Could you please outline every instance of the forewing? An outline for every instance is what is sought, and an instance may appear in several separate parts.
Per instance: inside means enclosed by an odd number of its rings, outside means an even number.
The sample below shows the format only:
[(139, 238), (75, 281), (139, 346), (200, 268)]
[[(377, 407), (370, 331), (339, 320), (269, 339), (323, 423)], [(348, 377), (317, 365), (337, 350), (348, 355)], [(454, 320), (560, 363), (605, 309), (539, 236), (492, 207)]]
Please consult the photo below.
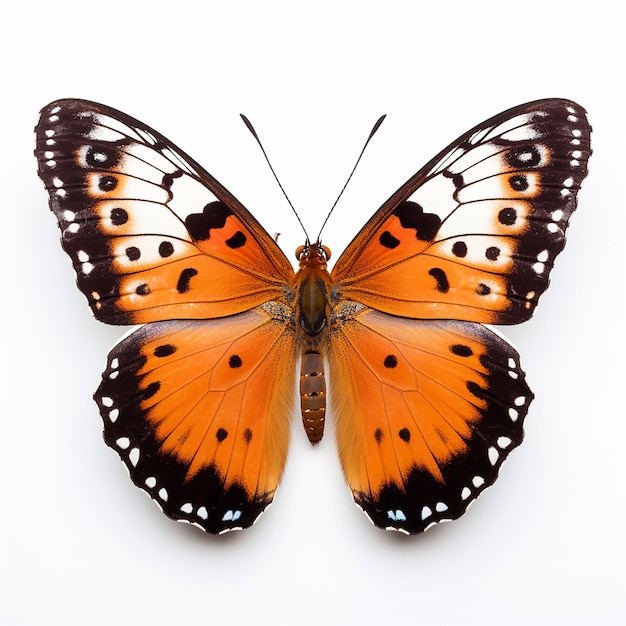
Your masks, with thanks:
[(519, 323), (529, 318), (547, 285), (554, 259), (563, 248), (568, 221), (576, 206), (576, 195), (587, 172), (587, 161), (590, 154), (590, 128), (583, 108), (570, 100), (550, 99), (522, 105), (497, 115), (464, 134), (418, 172), (389, 199), (359, 233), (339, 259), (332, 273), (340, 296), (392, 314), (425, 319), (454, 319), (503, 324)]
[(61, 100), (44, 107), (36, 132), (36, 151), (40, 175), (50, 195), (50, 206), (59, 221), (64, 249), (72, 259), (81, 291), (85, 294), (96, 318), (112, 324), (128, 324), (179, 318), (192, 319), (218, 317), (240, 312), (282, 295), (282, 286), (294, 277), (291, 265), (277, 245), (245, 208), (222, 185), (165, 137), (124, 113), (102, 105), (82, 100)]

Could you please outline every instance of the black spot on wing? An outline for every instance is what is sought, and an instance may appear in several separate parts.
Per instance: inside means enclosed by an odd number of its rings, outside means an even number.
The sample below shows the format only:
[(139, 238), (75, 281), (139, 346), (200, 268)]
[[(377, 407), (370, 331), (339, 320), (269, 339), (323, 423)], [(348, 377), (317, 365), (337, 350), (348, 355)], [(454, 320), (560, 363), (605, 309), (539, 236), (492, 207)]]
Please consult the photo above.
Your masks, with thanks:
[(232, 249), (236, 249), (244, 246), (247, 240), (247, 239), (244, 233), (238, 230), (233, 236), (226, 240), (226, 245)]
[(151, 398), (160, 390), (161, 384), (159, 381), (155, 381), (150, 383), (146, 388), (140, 391), (141, 398), (145, 401)]
[(118, 184), (118, 180), (116, 176), (110, 175), (101, 175), (98, 181), (98, 187), (101, 191), (105, 192), (109, 192), (115, 189)]
[(228, 436), (228, 431), (223, 428), (220, 427), (216, 432), (216, 438), (219, 443), (223, 442)]
[(111, 210), (110, 217), (111, 221), (115, 226), (119, 226), (123, 225), (127, 222), (129, 218), (128, 213), (125, 209), (117, 207)]
[(178, 280), (176, 288), (179, 293), (185, 293), (189, 291), (190, 287), (190, 280), (199, 273), (195, 268), (185, 268), (181, 273)]
[(384, 360), (384, 364), (385, 368), (392, 369), (396, 367), (398, 363), (397, 357), (392, 354), (390, 354), (386, 356)]
[(484, 389), (474, 381), (466, 381), (466, 387), (470, 393), (480, 400), (485, 400), (487, 396), (486, 394), (486, 390)]
[(491, 261), (495, 261), (497, 260), (499, 256), (501, 251), (498, 247), (494, 246), (490, 246), (492, 247), (487, 248), (485, 252), (485, 255), (487, 259)]
[(163, 177), (162, 182), (162, 186), (170, 191), (175, 179), (180, 177), (183, 175), (183, 171), (178, 170), (172, 173), (166, 173)]
[(233, 369), (237, 369), (241, 367), (242, 365), (242, 360), (240, 356), (236, 354), (234, 354), (229, 357), (229, 367)]
[(517, 212), (515, 208), (511, 207), (507, 207), (500, 210), (498, 214), (498, 218), (499, 222), (503, 225), (512, 225), (516, 223), (517, 217)]
[(463, 344), (455, 344), (450, 347), (450, 351), (454, 354), (458, 356), (465, 357), (470, 357), (473, 353), (472, 349), (468, 346)]
[(514, 175), (509, 178), (509, 184), (511, 188), (515, 191), (521, 192), (525, 191), (529, 188), (529, 184), (527, 176), (523, 175)]
[(127, 256), (130, 261), (135, 261), (139, 259), (141, 255), (140, 249), (135, 246), (131, 246), (126, 249), (126, 254)]
[(171, 355), (176, 352), (176, 347), (171, 344), (163, 344), (156, 347), (154, 351), (154, 355), (158, 358), (163, 358)]
[(457, 190), (464, 186), (464, 182), (463, 175), (459, 173), (453, 173), (446, 170), (443, 172), (443, 176), (451, 179), (454, 185)]
[(432, 241), (441, 225), (441, 220), (439, 216), (433, 213), (426, 213), (420, 204), (410, 201), (405, 201), (398, 206), (392, 213), (399, 218), (402, 228), (415, 229), (416, 239), (423, 241)]
[(190, 235), (197, 241), (209, 240), (212, 229), (219, 229), (224, 227), (227, 219), (233, 212), (223, 203), (219, 201), (215, 201), (206, 205), (201, 213), (193, 213), (187, 216), (185, 220), (185, 224)]
[(379, 237), (379, 241), (382, 246), (388, 249), (395, 249), (401, 242), (388, 231), (384, 231)]
[(466, 243), (462, 241), (456, 241), (452, 247), (452, 251), (455, 256), (460, 258), (464, 258), (467, 254), (468, 250)]
[(436, 289), (441, 293), (447, 293), (450, 287), (447, 276), (444, 270), (437, 268), (433, 268), (429, 270), (428, 274), (434, 278), (436, 282)]
[(162, 258), (166, 258), (172, 255), (174, 251), (173, 244), (169, 241), (164, 241), (160, 243), (158, 250), (159, 254)]

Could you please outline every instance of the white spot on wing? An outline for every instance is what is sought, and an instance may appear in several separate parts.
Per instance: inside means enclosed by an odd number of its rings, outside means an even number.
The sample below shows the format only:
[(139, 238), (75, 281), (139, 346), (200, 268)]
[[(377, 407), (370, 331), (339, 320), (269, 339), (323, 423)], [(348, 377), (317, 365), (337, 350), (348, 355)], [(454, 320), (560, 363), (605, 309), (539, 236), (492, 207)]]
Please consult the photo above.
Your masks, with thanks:
[(187, 175), (183, 175), (174, 179), (171, 187), (172, 199), (166, 204), (180, 219), (184, 221), (188, 215), (195, 213), (201, 213), (206, 205), (219, 200), (216, 196), (200, 182)]
[(125, 139), (125, 135), (112, 129), (97, 125), (92, 127), (87, 135), (88, 139), (103, 141), (114, 142), (119, 141)]
[(131, 463), (135, 468), (140, 458), (140, 452), (139, 448), (135, 447), (134, 446), (129, 453), (129, 459)]
[(392, 520), (393, 521), (406, 521), (406, 517), (403, 511), (399, 509), (397, 510), (388, 510), (387, 513), (388, 518)]
[(504, 436), (502, 436), (497, 439), (497, 445), (502, 449), (506, 449), (512, 442), (511, 438)]
[(532, 125), (532, 114), (528, 113), (516, 116), (504, 121), (495, 127), (485, 136), (484, 140), (489, 140), (496, 137), (500, 137), (505, 140), (510, 141), (517, 141), (533, 139), (540, 136)]
[(488, 457), (491, 464), (494, 465), (496, 464), (498, 460), (500, 455), (498, 451), (495, 447), (491, 446), (488, 450)]
[(137, 129), (134, 129), (138, 136), (145, 142), (151, 145), (155, 145), (157, 143), (155, 137), (150, 133), (145, 130), (139, 128), (135, 128)]
[(123, 450), (127, 449), (130, 445), (130, 441), (128, 437), (121, 437), (116, 440), (116, 444), (119, 448)]

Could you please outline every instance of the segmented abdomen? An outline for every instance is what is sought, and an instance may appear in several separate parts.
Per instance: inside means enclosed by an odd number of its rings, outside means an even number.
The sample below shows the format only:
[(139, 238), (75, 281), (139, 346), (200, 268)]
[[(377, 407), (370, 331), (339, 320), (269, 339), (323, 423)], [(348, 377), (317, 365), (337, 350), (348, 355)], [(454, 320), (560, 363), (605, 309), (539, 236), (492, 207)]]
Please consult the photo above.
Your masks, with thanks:
[(308, 438), (312, 444), (316, 444), (322, 439), (324, 428), (326, 404), (326, 389), (324, 371), (324, 359), (318, 352), (310, 351), (302, 355), (300, 378), (300, 388), (301, 408), (303, 424)]

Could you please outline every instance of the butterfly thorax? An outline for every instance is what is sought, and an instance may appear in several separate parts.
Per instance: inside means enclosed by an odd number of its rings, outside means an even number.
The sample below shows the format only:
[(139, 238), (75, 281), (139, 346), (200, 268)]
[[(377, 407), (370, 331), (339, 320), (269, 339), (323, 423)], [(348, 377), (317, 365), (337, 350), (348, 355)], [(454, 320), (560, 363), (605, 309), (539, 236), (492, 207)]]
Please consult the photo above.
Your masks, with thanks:
[(326, 390), (324, 370), (324, 357), (328, 340), (328, 332), (330, 313), (330, 304), (329, 299), (333, 283), (327, 269), (327, 261), (331, 255), (329, 249), (318, 243), (300, 247), (296, 253), (300, 266), (293, 283), (295, 295), (297, 324), (302, 352), (300, 379), (300, 393), (303, 424), (309, 440), (314, 444), (322, 439), (324, 427), (326, 403)]

